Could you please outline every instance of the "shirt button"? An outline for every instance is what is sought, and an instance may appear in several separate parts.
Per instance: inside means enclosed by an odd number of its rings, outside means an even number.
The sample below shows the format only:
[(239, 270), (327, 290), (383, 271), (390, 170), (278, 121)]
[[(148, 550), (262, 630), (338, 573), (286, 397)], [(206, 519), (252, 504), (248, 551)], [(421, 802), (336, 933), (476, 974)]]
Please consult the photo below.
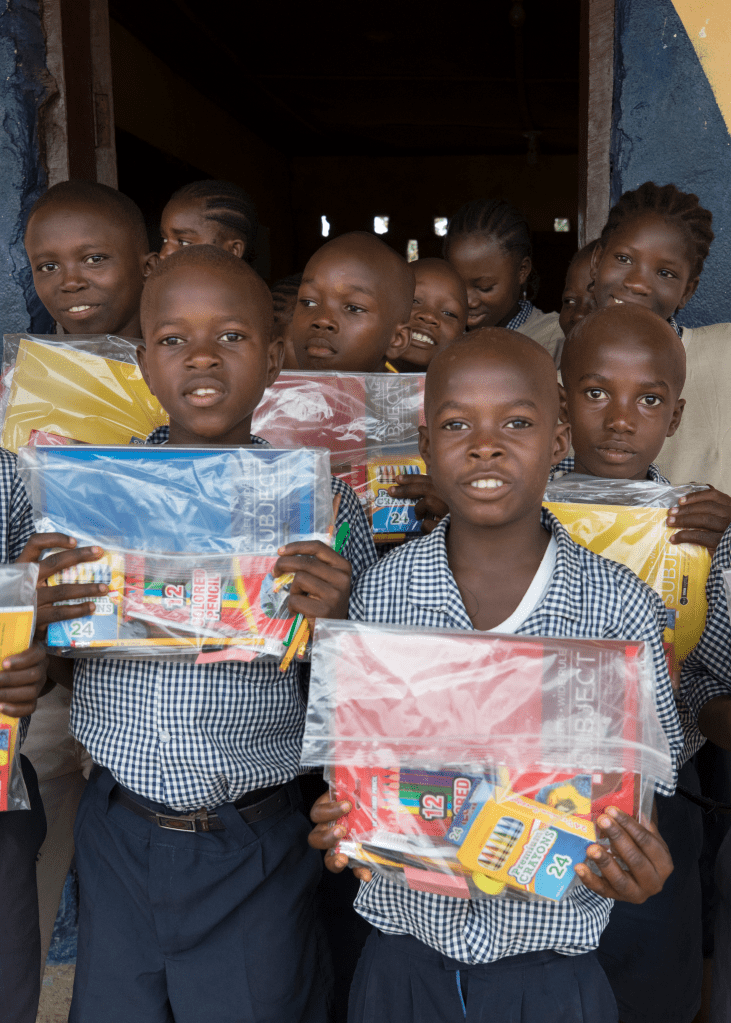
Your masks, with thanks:
[(161, 742), (165, 743), (169, 742), (171, 737), (170, 733), (166, 730), (159, 730), (159, 738)]

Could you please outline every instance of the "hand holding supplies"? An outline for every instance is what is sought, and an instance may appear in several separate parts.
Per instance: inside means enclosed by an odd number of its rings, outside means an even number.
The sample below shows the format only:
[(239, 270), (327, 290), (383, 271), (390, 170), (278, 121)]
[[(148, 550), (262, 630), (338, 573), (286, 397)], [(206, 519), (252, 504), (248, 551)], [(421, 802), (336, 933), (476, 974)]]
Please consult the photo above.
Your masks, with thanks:
[(95, 615), (50, 625), (47, 644), (57, 653), (72, 656), (164, 657), (202, 654), (205, 659), (223, 648), (233, 648), (238, 660), (264, 656), (281, 657), (294, 616), (286, 607), (291, 577), (272, 575), (279, 547), (287, 543), (312, 539), (325, 541), (333, 524), (328, 452), (321, 450), (284, 451), (260, 448), (233, 448), (41, 446), (20, 449), (18, 466), (33, 506), (35, 525), (39, 532), (59, 531), (105, 549), (102, 560), (72, 568), (59, 582), (83, 582), (87, 571), (111, 587), (108, 595), (97, 599)]
[(126, 444), (143, 441), (154, 428), (168, 422), (168, 417), (147, 387), (137, 366), (136, 347), (139, 342), (106, 335), (35, 336), (28, 334), (4, 335), (2, 371), (4, 390), (2, 398), (2, 446), (16, 453), (21, 446), (37, 443), (57, 443)]
[(349, 830), (339, 849), (354, 861), (413, 889), (465, 898), (509, 897), (561, 899), (577, 882), (573, 867), (584, 860), (587, 847), (598, 840), (594, 819), (612, 805), (635, 817), (649, 817), (655, 779), (673, 783), (671, 751), (655, 710), (653, 662), (642, 643), (613, 640), (552, 639), (321, 620), (316, 623), (308, 711), (301, 762), (326, 764), (334, 799), (351, 801), (353, 808), (341, 823)]
[(571, 473), (548, 484), (545, 495), (545, 503), (567, 529), (573, 540), (596, 553), (627, 566), (660, 595), (667, 608), (668, 624), (664, 638), (674, 668), (679, 668), (700, 638), (704, 626), (707, 607), (705, 591), (711, 560), (709, 549), (693, 544), (674, 544), (669, 542), (675, 531), (666, 525), (667, 513), (685, 495), (707, 489), (699, 485), (673, 486), (650, 481), (616, 480)]
[[(37, 563), (0, 564), (0, 664), (9, 656), (26, 651), (31, 643), (35, 628), (36, 612), (36, 588), (39, 572)], [(30, 804), (19, 760), (18, 719), (0, 713), (0, 811), (30, 809)]]
[(331, 453), (332, 471), (354, 489), (367, 513), (376, 541), (392, 541), (409, 533), (420, 533), (420, 523), (414, 512), (415, 501), (397, 499), (389, 495), (388, 488), (396, 483), (399, 475), (411, 476), (426, 472), (418, 450), (418, 428), (422, 418), (424, 374), (409, 374), (285, 371), (267, 391), (252, 420), (252, 430), (277, 446), (300, 444), (326, 447)]

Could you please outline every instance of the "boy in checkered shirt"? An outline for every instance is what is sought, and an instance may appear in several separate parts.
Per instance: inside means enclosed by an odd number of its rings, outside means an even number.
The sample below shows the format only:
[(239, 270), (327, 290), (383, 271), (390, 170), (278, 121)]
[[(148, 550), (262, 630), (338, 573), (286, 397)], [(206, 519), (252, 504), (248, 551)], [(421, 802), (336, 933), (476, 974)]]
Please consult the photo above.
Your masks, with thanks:
[[(549, 471), (569, 452), (569, 426), (559, 423), (559, 396), (551, 357), (535, 342), (515, 332), (491, 327), (472, 333), (435, 356), (427, 375), (421, 450), (437, 492), (451, 511), (431, 533), (396, 551), (358, 579), (351, 598), (350, 615), (353, 619), (533, 635), (645, 641), (651, 651), (657, 679), (656, 704), (675, 758), (684, 746), (661, 642), (666, 613), (661, 600), (630, 571), (575, 545), (555, 518), (540, 507)], [(559, 903), (500, 900), (470, 901), (404, 889), (359, 867), (363, 883), (355, 907), (374, 926), (352, 986), (350, 1023), (378, 1018), (386, 1023), (428, 1023), (465, 1017), (476, 1022), (513, 1019), (528, 1023), (617, 1023), (616, 1001), (594, 953), (615, 898), (638, 903), (660, 890), (673, 865), (654, 824), (643, 825), (612, 807), (596, 823), (610, 847), (590, 846), (587, 854), (598, 873), (583, 863), (575, 868), (583, 883)], [(315, 847), (333, 849), (344, 829), (328, 825), (350, 807), (330, 803), (326, 795), (312, 810), (317, 826), (309, 839)], [(330, 851), (325, 859), (330, 869), (343, 870), (345, 858)]]
[[(96, 763), (79, 808), (75, 832), (80, 891), (79, 944), (71, 1022), (197, 1023), (207, 1012), (232, 1023), (326, 1023), (328, 991), (321, 968), (321, 943), (312, 910), (322, 860), (307, 844), (308, 829), (297, 780), (304, 720), (299, 668), (295, 663), (282, 673), (275, 662), (196, 664), (175, 660), (135, 661), (92, 659), (75, 662), (71, 726)], [(251, 433), (251, 415), (281, 367), (282, 341), (272, 340), (272, 298), (264, 283), (245, 262), (217, 247), (189, 246), (161, 261), (147, 280), (140, 309), (145, 346), (137, 350), (143, 375), (171, 419), (147, 441), (175, 445), (267, 445)], [(352, 530), (341, 555), (317, 540), (281, 547), (275, 574), (294, 573), (289, 609), (313, 617), (346, 617), (352, 577), (377, 560), (370, 531), (354, 492), (333, 478), (333, 493), (341, 497), (335, 528), (347, 520)]]

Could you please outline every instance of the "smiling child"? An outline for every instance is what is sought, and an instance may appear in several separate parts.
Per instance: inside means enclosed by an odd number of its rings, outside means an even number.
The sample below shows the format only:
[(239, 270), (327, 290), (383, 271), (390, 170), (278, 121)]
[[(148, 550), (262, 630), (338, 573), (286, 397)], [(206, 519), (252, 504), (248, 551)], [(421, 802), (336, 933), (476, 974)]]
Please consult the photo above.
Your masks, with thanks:
[(292, 323), (294, 348), (300, 369), (320, 371), (333, 370), (369, 372), (385, 371), (387, 361), (401, 357), (410, 344), (409, 326), (415, 289), (414, 273), (407, 261), (375, 236), (364, 232), (353, 232), (328, 242), (313, 255), (305, 268)]
[(141, 336), (139, 309), (146, 265), (151, 255), (142, 213), (133, 201), (113, 188), (92, 182), (66, 181), (53, 186), (36, 201), (30, 211), (24, 239), (36, 290), (42, 303), (67, 334), (114, 334), (135, 338)]
[(454, 268), (445, 260), (434, 258), (427, 258), (411, 263), (415, 278), (415, 290), (410, 323), (411, 339), (408, 350), (394, 363), (401, 372), (424, 372), (438, 349), (460, 337), (466, 329), (467, 315), (467, 295), (463, 281)]

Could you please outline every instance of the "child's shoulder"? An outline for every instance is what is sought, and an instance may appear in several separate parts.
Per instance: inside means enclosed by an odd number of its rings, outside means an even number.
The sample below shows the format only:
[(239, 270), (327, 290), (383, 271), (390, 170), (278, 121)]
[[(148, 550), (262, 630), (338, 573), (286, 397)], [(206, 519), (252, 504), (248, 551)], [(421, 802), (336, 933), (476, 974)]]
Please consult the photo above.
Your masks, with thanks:
[(423, 571), (434, 574), (438, 573), (440, 562), (447, 568), (445, 542), (444, 538), (448, 520), (445, 519), (430, 533), (408, 541), (392, 550), (364, 572), (353, 589), (354, 594), (363, 596), (373, 592), (382, 593), (399, 589), (405, 592), (415, 571)]
[(545, 313), (534, 306), (526, 322), (518, 328), (518, 331), (535, 340), (545, 348), (556, 362), (563, 346), (564, 336), (559, 323), (559, 314), (555, 312)]

